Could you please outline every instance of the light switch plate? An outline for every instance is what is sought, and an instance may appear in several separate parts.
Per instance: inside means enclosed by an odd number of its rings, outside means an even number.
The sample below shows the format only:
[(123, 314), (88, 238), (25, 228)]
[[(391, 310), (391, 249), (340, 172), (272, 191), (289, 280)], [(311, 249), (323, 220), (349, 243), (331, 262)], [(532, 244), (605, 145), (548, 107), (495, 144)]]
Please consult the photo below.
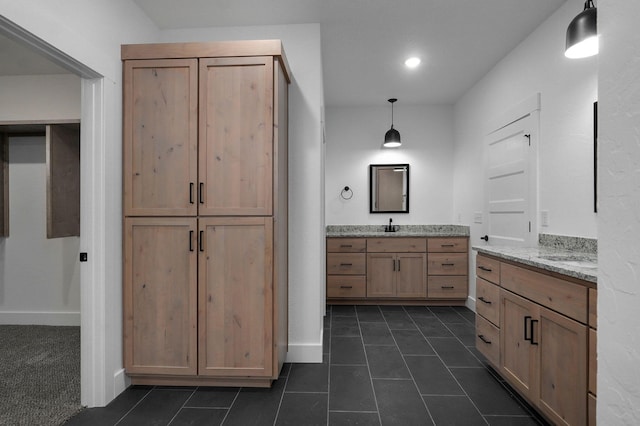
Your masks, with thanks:
[(549, 211), (547, 210), (541, 210), (541, 219), (540, 217), (541, 222), (541, 226), (548, 227), (549, 225)]
[(474, 212), (474, 223), (480, 224), (483, 223), (483, 213), (481, 212)]

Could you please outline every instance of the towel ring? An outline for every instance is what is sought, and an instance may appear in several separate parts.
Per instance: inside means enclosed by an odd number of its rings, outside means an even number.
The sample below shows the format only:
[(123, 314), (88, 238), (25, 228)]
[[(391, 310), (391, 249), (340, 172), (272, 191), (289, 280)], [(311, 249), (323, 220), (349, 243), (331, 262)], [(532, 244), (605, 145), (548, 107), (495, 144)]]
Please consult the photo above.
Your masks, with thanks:
[(349, 200), (353, 197), (353, 193), (352, 189), (348, 186), (345, 186), (342, 190), (340, 196), (345, 200)]

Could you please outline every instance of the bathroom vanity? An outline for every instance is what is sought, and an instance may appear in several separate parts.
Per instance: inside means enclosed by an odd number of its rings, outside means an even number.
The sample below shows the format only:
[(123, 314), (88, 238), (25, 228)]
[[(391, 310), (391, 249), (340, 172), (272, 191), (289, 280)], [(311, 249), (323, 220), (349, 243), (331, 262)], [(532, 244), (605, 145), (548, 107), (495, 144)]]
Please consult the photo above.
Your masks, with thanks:
[(451, 225), (410, 225), (397, 228), (396, 232), (385, 232), (383, 226), (327, 226), (326, 262), (327, 302), (334, 304), (385, 304), (464, 305), (468, 292), (468, 227)]
[(585, 254), (548, 248), (483, 247), (472, 247), (479, 252), (476, 258), (476, 346), (498, 373), (545, 417), (555, 424), (576, 425), (595, 424), (596, 379), (596, 334), (597, 266), (595, 254)]

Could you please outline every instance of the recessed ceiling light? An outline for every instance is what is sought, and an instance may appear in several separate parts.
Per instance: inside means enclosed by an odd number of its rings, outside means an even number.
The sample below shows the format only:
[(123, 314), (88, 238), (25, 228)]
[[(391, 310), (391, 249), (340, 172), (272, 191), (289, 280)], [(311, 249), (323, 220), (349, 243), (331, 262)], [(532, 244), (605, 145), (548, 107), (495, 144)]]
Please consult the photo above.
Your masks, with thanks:
[(409, 68), (415, 68), (421, 63), (421, 59), (417, 57), (410, 57), (405, 61), (405, 65)]

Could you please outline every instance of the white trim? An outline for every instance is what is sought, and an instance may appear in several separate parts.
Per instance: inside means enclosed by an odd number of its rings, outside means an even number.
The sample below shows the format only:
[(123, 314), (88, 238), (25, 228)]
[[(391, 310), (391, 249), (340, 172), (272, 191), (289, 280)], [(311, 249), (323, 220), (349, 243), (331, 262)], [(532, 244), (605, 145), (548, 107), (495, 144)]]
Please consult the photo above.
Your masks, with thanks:
[(104, 79), (82, 79), (81, 138), (81, 231), (80, 242), (81, 252), (88, 252), (88, 262), (83, 262), (80, 269), (81, 279), (81, 404), (90, 407), (106, 405), (106, 372), (105, 289), (105, 237), (104, 233), (105, 221), (104, 155), (105, 137), (104, 96)]
[(507, 110), (490, 122), (490, 124), (485, 134), (488, 135), (530, 114), (535, 111), (539, 111), (541, 108), (541, 95), (539, 92), (525, 99)]
[(113, 386), (115, 395), (119, 395), (121, 393), (130, 385), (130, 381), (129, 377), (125, 373), (125, 369), (124, 368), (117, 370), (114, 374), (114, 384)]
[(24, 311), (4, 311), (0, 313), (0, 324), (23, 325), (38, 325), (61, 326), (80, 326), (81, 322), (80, 312), (46, 312)]
[(319, 343), (301, 343), (295, 344), (290, 342), (288, 346), (288, 352), (286, 358), (286, 362), (291, 363), (323, 363), (323, 334), (324, 330), (321, 330)]

